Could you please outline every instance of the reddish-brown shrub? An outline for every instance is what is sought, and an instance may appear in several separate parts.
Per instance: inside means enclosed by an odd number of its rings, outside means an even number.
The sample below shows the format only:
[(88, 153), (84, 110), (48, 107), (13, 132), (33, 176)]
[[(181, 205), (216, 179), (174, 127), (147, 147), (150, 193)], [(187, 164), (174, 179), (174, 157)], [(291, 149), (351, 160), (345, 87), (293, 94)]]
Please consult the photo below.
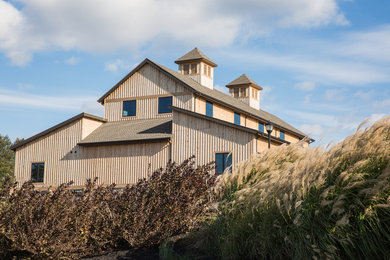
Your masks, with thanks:
[(149, 246), (158, 244), (171, 235), (191, 230), (203, 218), (205, 211), (205, 204), (209, 201), (208, 197), (215, 182), (215, 177), (209, 173), (213, 166), (211, 164), (195, 168), (193, 157), (180, 164), (168, 163), (165, 169), (161, 169), (153, 173), (149, 179), (141, 179), (137, 184), (127, 187), (121, 192), (117, 191), (114, 184), (106, 187), (95, 185), (96, 181), (87, 180), (83, 194), (76, 194), (68, 189), (72, 183), (64, 184), (52, 191), (45, 193), (35, 190), (32, 182), (25, 182), (21, 188), (10, 192), (16, 185), (6, 181), (0, 194), (1, 198), (0, 211), (0, 236), (4, 238), (11, 250), (28, 251), (36, 257), (55, 258), (80, 257), (97, 253), (114, 247), (121, 241), (127, 241), (131, 247)]

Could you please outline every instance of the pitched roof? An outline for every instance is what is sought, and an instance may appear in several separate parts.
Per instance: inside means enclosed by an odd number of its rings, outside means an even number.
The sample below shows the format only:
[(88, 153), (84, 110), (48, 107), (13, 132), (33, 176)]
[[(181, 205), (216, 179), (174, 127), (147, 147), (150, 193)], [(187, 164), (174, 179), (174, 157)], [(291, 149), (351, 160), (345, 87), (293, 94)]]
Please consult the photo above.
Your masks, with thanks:
[[(212, 121), (216, 123), (221, 124), (225, 126), (234, 128), (260, 136), (266, 138), (268, 138), (268, 134), (246, 127), (232, 123), (227, 121), (204, 115), (184, 109), (178, 107), (172, 106), (172, 109), (177, 112), (183, 113), (188, 115)], [(290, 142), (279, 138), (274, 136), (270, 136), (271, 140), (275, 141), (279, 143), (285, 143), (290, 144)]]
[(127, 120), (104, 123), (84, 139), (77, 144), (84, 146), (106, 145), (111, 144), (137, 143), (140, 142), (148, 142), (168, 140), (172, 137), (172, 117), (166, 118), (149, 119)]
[(225, 86), (230, 87), (240, 85), (252, 85), (256, 87), (261, 90), (263, 89), (263, 88), (250, 78), (245, 74), (242, 74), (242, 75)]
[(77, 120), (83, 118), (87, 118), (103, 122), (106, 122), (107, 120), (98, 116), (86, 113), (81, 113), (67, 120), (48, 129), (31, 137), (16, 144), (10, 147), (12, 148), (9, 148), (15, 151), (18, 148), (43, 136), (48, 134), (60, 128)]
[(197, 48), (195, 48), (183, 56), (174, 61), (178, 64), (189, 61), (202, 60), (210, 64), (211, 66), (216, 67), (217, 67), (217, 64), (210, 59), (210, 58)]
[(177, 80), (192, 90), (197, 95), (206, 97), (209, 99), (241, 112), (242, 113), (253, 117), (265, 123), (269, 121), (279, 128), (284, 129), (293, 133), (302, 138), (307, 137), (307, 135), (274, 115), (267, 112), (263, 110), (253, 108), (241, 101), (226, 94), (216, 90), (205, 87), (200, 84), (194, 80), (173, 70), (166, 67), (148, 59), (146, 59), (130, 72), (119, 82), (101, 97), (98, 101), (103, 104), (106, 97), (107, 97), (115, 90), (119, 87), (129, 78), (143, 66), (146, 64), (148, 64), (163, 72), (167, 75)]

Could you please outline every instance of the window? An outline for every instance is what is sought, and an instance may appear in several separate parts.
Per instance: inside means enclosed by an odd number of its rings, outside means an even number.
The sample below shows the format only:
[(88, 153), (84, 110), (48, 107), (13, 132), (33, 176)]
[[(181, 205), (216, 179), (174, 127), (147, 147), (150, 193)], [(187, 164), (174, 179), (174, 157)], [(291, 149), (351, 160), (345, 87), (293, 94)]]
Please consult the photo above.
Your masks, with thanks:
[(206, 115), (210, 117), (213, 117), (213, 103), (212, 103), (208, 101), (206, 101)]
[(265, 133), (264, 132), (264, 125), (263, 124), (259, 122), (258, 125), (258, 131)]
[(204, 64), (203, 63), (204, 72), (203, 72), (206, 76), (208, 74), (207, 72), (208, 68), (207, 70), (208, 65)]
[(132, 100), (128, 101), (123, 101), (123, 112), (122, 116), (124, 117), (131, 116), (136, 116), (136, 100)]
[[(215, 157), (216, 169), (216, 173), (218, 174), (222, 174), (225, 170), (227, 168), (232, 166), (232, 154), (230, 153), (216, 153)], [(231, 172), (231, 167), (229, 170), (229, 172)]]
[(280, 132), (280, 139), (285, 140), (285, 133), (281, 131)]
[(234, 98), (238, 98), (239, 96), (239, 88), (235, 88), (234, 90), (233, 88), (233, 96)]
[(191, 74), (197, 74), (197, 64), (191, 64)]
[(184, 66), (183, 64), (183, 73), (184, 75), (188, 75), (189, 73), (190, 68), (189, 64), (185, 64)]
[(257, 100), (258, 98), (258, 90), (253, 88), (252, 91), (252, 97)]
[(33, 181), (34, 182), (43, 182), (44, 176), (44, 163), (32, 163), (31, 178)]
[(246, 88), (240, 88), (240, 97), (246, 97)]
[(159, 114), (166, 113), (171, 113), (172, 111), (173, 110), (168, 107), (171, 106), (172, 106), (172, 97), (159, 97), (158, 100), (158, 112)]
[(234, 124), (240, 125), (240, 114), (238, 113), (234, 113)]
[(208, 66), (207, 65), (208, 71), (207, 75), (210, 77), (211, 77), (211, 68), (212, 67)]

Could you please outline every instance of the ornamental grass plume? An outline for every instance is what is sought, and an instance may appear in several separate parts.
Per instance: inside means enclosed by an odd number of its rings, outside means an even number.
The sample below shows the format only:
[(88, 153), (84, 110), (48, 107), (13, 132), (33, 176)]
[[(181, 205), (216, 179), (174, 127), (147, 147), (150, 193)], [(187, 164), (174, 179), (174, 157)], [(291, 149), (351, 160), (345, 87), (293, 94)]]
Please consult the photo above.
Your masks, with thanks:
[(270, 150), (242, 164), (230, 174), (224, 175), (217, 184), (215, 198), (218, 204), (218, 213), (201, 232), (203, 239), (203, 250), (221, 259), (238, 259), (242, 258), (257, 259), (320, 259), (324, 258), (337, 259), (376, 259), (386, 258), (390, 252), (390, 116), (364, 129), (362, 124), (355, 133), (339, 143), (328, 149), (320, 147), (304, 147), (301, 143), (281, 146)]

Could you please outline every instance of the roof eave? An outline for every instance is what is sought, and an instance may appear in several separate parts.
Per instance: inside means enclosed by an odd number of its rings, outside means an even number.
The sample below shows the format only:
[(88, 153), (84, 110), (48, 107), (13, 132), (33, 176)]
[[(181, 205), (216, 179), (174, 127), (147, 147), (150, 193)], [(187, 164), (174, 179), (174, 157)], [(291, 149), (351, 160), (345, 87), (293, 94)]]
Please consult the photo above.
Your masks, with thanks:
[(149, 143), (162, 142), (171, 140), (171, 137), (164, 137), (160, 138), (149, 138), (145, 139), (127, 140), (110, 141), (102, 142), (82, 142), (78, 143), (78, 145), (87, 147), (94, 146), (114, 145), (129, 144), (145, 143)]

